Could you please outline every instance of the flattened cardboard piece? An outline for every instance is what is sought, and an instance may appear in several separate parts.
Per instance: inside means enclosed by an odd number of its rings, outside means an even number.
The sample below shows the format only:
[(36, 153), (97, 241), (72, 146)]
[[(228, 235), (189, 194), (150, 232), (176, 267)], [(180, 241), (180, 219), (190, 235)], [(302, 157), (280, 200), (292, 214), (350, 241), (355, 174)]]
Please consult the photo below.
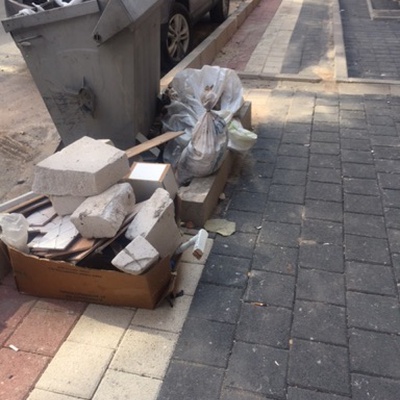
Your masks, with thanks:
[(118, 271), (94, 269), (76, 266), (63, 261), (49, 260), (22, 253), (13, 248), (8, 249), (16, 283), (20, 292), (36, 296), (119, 306), (126, 306), (150, 309), (154, 309), (161, 300), (169, 294), (170, 284), (173, 279), (170, 267), (170, 257), (165, 258), (156, 264), (143, 274), (135, 276)]

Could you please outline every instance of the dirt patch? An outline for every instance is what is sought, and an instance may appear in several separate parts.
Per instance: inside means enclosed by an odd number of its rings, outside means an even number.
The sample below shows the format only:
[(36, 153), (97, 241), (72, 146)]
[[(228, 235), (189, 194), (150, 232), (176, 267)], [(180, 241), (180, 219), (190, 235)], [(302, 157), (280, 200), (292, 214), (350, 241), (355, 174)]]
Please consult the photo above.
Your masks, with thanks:
[(0, 98), (0, 107), (2, 111), (0, 115), (0, 168), (2, 172), (0, 176), (0, 202), (6, 201), (31, 190), (34, 164), (45, 158), (54, 152), (60, 142), (59, 136), (55, 127), (22, 57), (17, 54), (2, 54), (0, 56), (0, 80), (2, 96)]

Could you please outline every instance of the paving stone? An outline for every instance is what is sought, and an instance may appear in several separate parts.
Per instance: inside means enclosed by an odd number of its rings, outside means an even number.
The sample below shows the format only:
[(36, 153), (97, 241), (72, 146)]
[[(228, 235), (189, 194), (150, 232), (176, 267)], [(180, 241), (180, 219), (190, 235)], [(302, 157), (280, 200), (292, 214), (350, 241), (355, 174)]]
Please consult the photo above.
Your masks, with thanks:
[(240, 309), (240, 304), (243, 290), (238, 288), (213, 285), (204, 283), (200, 283), (195, 294), (190, 311), (190, 316), (222, 322), (235, 323), (238, 317)]
[(237, 324), (236, 339), (246, 342), (262, 344), (280, 348), (288, 349), (289, 345), (289, 334), (290, 334), (292, 314), (290, 310), (271, 306), (261, 306), (256, 303), (244, 303), (242, 307), (238, 325)]
[(255, 175), (251, 176), (240, 177), (236, 185), (236, 190), (239, 191), (255, 192), (262, 193), (268, 193), (271, 182), (271, 180), (261, 175)]
[(373, 159), (372, 153), (369, 151), (365, 151), (347, 150), (343, 149), (341, 152), (342, 162), (366, 164), (373, 164), (374, 160)]
[(8, 348), (2, 347), (0, 350), (0, 399), (20, 400), (24, 399), (29, 391), (33, 386), (38, 378), (44, 370), (49, 362), (51, 358), (41, 355), (39, 355), (22, 351), (14, 351)]
[(399, 190), (400, 188), (400, 176), (399, 174), (385, 173), (378, 173), (378, 179), (381, 187), (385, 189), (394, 189)]
[(284, 185), (271, 185), (268, 198), (270, 201), (291, 203), (298, 204), (304, 204), (304, 200), (305, 190), (304, 186)]
[[(377, 145), (373, 145), (374, 158), (378, 160), (396, 160), (400, 159), (400, 152), (398, 147), (400, 144), (399, 138), (387, 137), (383, 138), (379, 136), (379, 140), (386, 139), (384, 140), (390, 143), (386, 143), (382, 146)], [(375, 138), (371, 138), (371, 142), (373, 142)], [(393, 147), (387, 147), (391, 145)]]
[(258, 302), (265, 303), (268, 305), (272, 305), (290, 308), (293, 306), (293, 301), (295, 284), (295, 280), (292, 276), (273, 273), (271, 272), (254, 270), (250, 272), (248, 285), (245, 296), (245, 299), (251, 302)]
[(288, 390), (287, 400), (348, 400), (351, 398), (329, 393), (325, 393), (317, 391), (313, 391), (299, 388), (295, 387), (289, 387)]
[(264, 400), (266, 397), (262, 395), (258, 395), (248, 391), (239, 390), (231, 388), (224, 388), (221, 394), (221, 400)]
[(341, 171), (340, 169), (330, 168), (310, 167), (308, 173), (308, 177), (310, 181), (329, 183), (341, 184), (342, 179), (341, 178)]
[(346, 177), (353, 178), (357, 178), (374, 179), (376, 176), (376, 171), (374, 165), (350, 163), (343, 162), (342, 164), (342, 168), (343, 176)]
[(355, 261), (368, 262), (379, 264), (390, 264), (390, 259), (388, 243), (386, 239), (371, 238), (359, 236), (351, 235), (345, 235), (345, 256), (346, 260), (350, 261), (354, 260)]
[(351, 380), (353, 398), (354, 400), (377, 399), (394, 400), (398, 400), (399, 395), (400, 391), (400, 382), (388, 379), (357, 374), (352, 374), (352, 382)]
[(295, 156), (308, 158), (309, 152), (309, 147), (300, 144), (282, 143), (279, 148), (278, 153), (278, 155)]
[(38, 389), (34, 389), (30, 394), (27, 400), (80, 400), (76, 397), (74, 397), (66, 395), (56, 393), (42, 390)]
[(236, 257), (251, 258), (256, 241), (257, 236), (255, 234), (236, 232), (234, 234), (228, 237), (217, 236), (214, 242), (212, 253)]
[(189, 399), (194, 400), (218, 400), (221, 386), (223, 380), (224, 370), (213, 367), (189, 363), (176, 360), (172, 360), (166, 375), (157, 400), (163, 400)]
[(134, 315), (134, 311), (127, 309), (94, 304), (89, 304), (86, 310), (77, 323), (68, 338), (69, 341), (77, 342), (94, 346), (99, 346), (103, 347), (116, 348), (129, 325)]
[(342, 222), (343, 218), (343, 212), (341, 203), (308, 199), (307, 199), (305, 203), (305, 219), (312, 218), (338, 222)]
[(311, 138), (312, 142), (334, 143), (339, 143), (339, 134), (336, 132), (330, 132), (318, 131), (313, 129)]
[(267, 243), (279, 246), (297, 247), (298, 243), (298, 239), (300, 235), (300, 225), (294, 224), (289, 224), (277, 222), (267, 221), (263, 221), (262, 226), (258, 240), (262, 243)]
[(347, 292), (347, 299), (348, 323), (350, 327), (353, 327), (390, 333), (400, 334), (400, 312), (397, 298), (371, 294), (352, 292)]
[(39, 309), (34, 307), (30, 311), (21, 322), (6, 342), (6, 345), (13, 345), (21, 350), (47, 356), (54, 356), (61, 344), (65, 339), (79, 317), (77, 314), (71, 314), (48, 310)]
[(386, 225), (389, 228), (400, 229), (400, 209), (396, 208), (385, 208), (384, 210)]
[(365, 196), (361, 195), (344, 193), (344, 207), (345, 211), (349, 212), (353, 212), (366, 214), (379, 215), (383, 215), (383, 212), (381, 198), (376, 196)]
[(189, 317), (186, 321), (182, 332), (177, 343), (173, 357), (181, 360), (218, 367), (225, 368), (227, 364), (230, 353), (233, 338), (236, 325), (202, 319)]
[(367, 139), (369, 136), (368, 131), (365, 129), (358, 129), (357, 130), (358, 126), (354, 126), (352, 127), (341, 127), (340, 131), (341, 135), (342, 138), (353, 139)]
[(251, 159), (245, 158), (242, 167), (238, 173), (241, 179), (243, 178), (250, 179), (256, 176), (260, 178), (270, 178), (273, 176), (273, 172), (275, 168), (275, 164), (270, 162), (262, 161), (257, 161), (252, 158)]
[(376, 160), (375, 162), (376, 166), (376, 170), (379, 172), (386, 173), (400, 173), (400, 160)]
[(141, 326), (153, 329), (158, 329), (170, 332), (179, 333), (181, 330), (189, 310), (192, 300), (192, 296), (184, 295), (175, 299), (173, 303), (173, 307), (166, 301), (153, 310), (143, 309), (138, 309), (135, 314), (132, 320), (132, 326)]
[(15, 286), (11, 286), (5, 285), (4, 282), (0, 285), (0, 321), (2, 321), (2, 328), (0, 331), (0, 347), (15, 329), (35, 304), (36, 300), (34, 297), (29, 296), (18, 293), (18, 292)]
[(286, 156), (282, 155), (277, 158), (276, 164), (276, 168), (283, 169), (296, 170), (303, 171), (307, 171), (308, 167), (308, 159), (303, 157), (290, 156)]
[(163, 379), (178, 338), (175, 333), (159, 331), (152, 329), (142, 328), (133, 325), (126, 333), (116, 351), (109, 368), (114, 370), (126, 372), (157, 379)]
[(301, 387), (318, 389), (344, 395), (350, 395), (348, 352), (346, 348), (323, 343), (319, 343), (297, 339), (294, 339), (290, 353), (289, 362), (288, 382), (292, 385), (301, 385)]
[(229, 209), (224, 217), (229, 221), (234, 221), (236, 225), (236, 232), (253, 233), (258, 233), (258, 228), (261, 224), (262, 220), (262, 212), (249, 212), (245, 211), (233, 210)]
[(339, 146), (339, 144), (335, 143), (327, 143), (315, 142), (313, 141), (310, 146), (310, 150), (312, 154), (323, 154), (334, 155), (338, 155), (340, 151)]
[[(400, 283), (400, 254), (392, 254), (392, 258), (394, 274), (395, 276), (396, 282)], [(399, 284), (398, 285), (400, 288)]]
[(304, 267), (326, 270), (332, 272), (344, 272), (343, 247), (329, 244), (309, 243), (305, 242), (300, 244), (299, 264)]
[(183, 262), (179, 262), (178, 269), (178, 275), (176, 281), (176, 292), (179, 293), (182, 289), (184, 294), (189, 296), (193, 296), (196, 290), (198, 284), (202, 275), (205, 266), (199, 264), (195, 264)]
[(261, 244), (257, 244), (255, 249), (252, 264), (252, 268), (255, 269), (275, 272), (292, 275), (296, 274), (298, 254), (298, 249), (280, 246), (276, 246), (262, 243)]
[(244, 258), (224, 256), (224, 255), (211, 254), (208, 259), (201, 278), (201, 282), (210, 283), (218, 285), (238, 287), (244, 288), (247, 283), (248, 276), (247, 275), (250, 268), (250, 260)]
[[(65, 341), (55, 356), (50, 363), (36, 385), (38, 389), (59, 393), (86, 399), (91, 399), (99, 384), (110, 362), (113, 355), (113, 350), (109, 348), (99, 347), (73, 342)], [(65, 368), (69, 365), (75, 368)]]
[(347, 336), (346, 313), (345, 308), (333, 305), (316, 302), (304, 301), (298, 300), (295, 304), (293, 325), (291, 334), (295, 337), (309, 340), (341, 345), (347, 345)]
[(363, 195), (378, 196), (380, 195), (380, 192), (377, 183), (375, 179), (369, 179), (347, 178), (343, 178), (343, 184), (344, 192), (347, 193)]
[(342, 202), (342, 190), (341, 185), (329, 183), (311, 181), (307, 183), (306, 192), (306, 197), (309, 199), (321, 200), (326, 201), (331, 201)]
[(352, 372), (363, 373), (370, 375), (379, 376), (387, 378), (400, 379), (400, 336), (376, 332), (353, 329), (350, 332), (350, 338), (349, 342), (350, 348), (350, 363)]
[(309, 163), (310, 167), (328, 168), (339, 169), (340, 169), (341, 165), (340, 164), (340, 159), (337, 155), (317, 154), (311, 154)]
[(364, 214), (350, 213), (344, 212), (344, 229), (346, 234), (352, 234), (356, 235), (373, 237), (378, 238), (387, 238), (386, 232), (385, 221), (383, 217), (379, 216)]
[(400, 230), (394, 229), (388, 229), (388, 236), (389, 240), (390, 250), (395, 253), (400, 253)]
[(125, 399), (129, 399), (156, 400), (158, 392), (163, 381), (119, 371), (108, 370), (101, 382), (93, 398), (95, 400)]
[[(262, 394), (267, 395), (274, 396), (274, 398), (284, 398), (285, 394), (286, 376), (288, 352), (285, 350), (278, 349), (271, 347), (248, 343), (236, 342), (234, 345), (226, 374), (225, 384), (230, 387)], [(248, 368), (251, 364), (252, 368)]]
[(297, 299), (301, 299), (319, 301), (344, 306), (345, 304), (344, 282), (344, 278), (342, 274), (335, 273), (319, 270), (311, 270), (303, 268), (299, 268), (297, 283), (297, 289), (296, 293)]
[(301, 240), (310, 241), (314, 241), (321, 244), (328, 244), (341, 245), (343, 240), (343, 231), (342, 224), (337, 223), (329, 221), (317, 220), (309, 220), (307, 219), (303, 221)]
[(393, 275), (392, 268), (388, 266), (369, 264), (354, 262), (346, 262), (346, 283), (348, 289), (361, 292), (395, 296), (396, 294), (396, 288)]
[(382, 192), (382, 198), (384, 207), (399, 207), (400, 190), (383, 189)]
[(302, 219), (303, 209), (303, 205), (294, 204), (279, 202), (268, 201), (265, 210), (264, 216), (265, 220), (285, 223), (300, 224)]
[(259, 212), (264, 209), (267, 198), (267, 193), (262, 193), (239, 191), (241, 192), (236, 192), (232, 194), (231, 202), (229, 208), (236, 210), (254, 212)]
[(371, 150), (370, 143), (369, 139), (359, 139), (345, 138), (341, 138), (341, 149), (355, 150), (362, 151), (369, 151)]
[(317, 121), (313, 121), (313, 127), (314, 129), (319, 131), (334, 132), (338, 132), (339, 130), (339, 124), (334, 122), (332, 122), (328, 123), (323, 121), (319, 122)]
[(298, 185), (304, 185), (306, 182), (306, 171), (298, 171), (283, 169), (276, 169), (274, 172), (272, 180), (272, 184), (277, 184)]
[(294, 132), (289, 132), (285, 131), (282, 137), (282, 142), (285, 143), (289, 143), (294, 144), (292, 143), (303, 144), (308, 144), (310, 141), (310, 133)]

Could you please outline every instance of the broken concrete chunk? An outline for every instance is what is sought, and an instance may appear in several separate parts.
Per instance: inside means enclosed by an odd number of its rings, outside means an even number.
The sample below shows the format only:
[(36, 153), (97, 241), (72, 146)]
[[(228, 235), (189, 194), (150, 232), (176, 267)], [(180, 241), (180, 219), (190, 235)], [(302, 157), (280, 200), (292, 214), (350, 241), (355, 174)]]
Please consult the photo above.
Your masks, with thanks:
[(68, 215), (72, 214), (83, 202), (87, 197), (65, 196), (56, 196), (50, 195), (49, 198), (56, 213), (61, 216)]
[(174, 204), (168, 192), (164, 189), (158, 188), (136, 216), (129, 226), (126, 233), (126, 237), (131, 240), (135, 239), (139, 236), (143, 236), (159, 253), (162, 258), (169, 255), (173, 254), (177, 248), (181, 243), (182, 239), (181, 234), (175, 220)]
[(104, 191), (124, 177), (129, 171), (129, 162), (125, 152), (102, 142), (88, 137), (83, 137), (65, 148), (42, 161), (35, 166), (34, 179), (32, 189), (34, 192), (47, 195), (65, 195), (81, 197), (86, 197), (96, 195)]
[(138, 275), (144, 272), (159, 259), (159, 254), (155, 248), (144, 238), (142, 236), (138, 236), (115, 257), (111, 262), (115, 267), (129, 274)]
[(71, 216), (71, 220), (82, 236), (86, 238), (110, 238), (114, 236), (121, 226), (127, 214), (131, 212), (135, 203), (135, 198), (132, 187), (127, 182), (115, 185), (98, 195), (89, 197), (77, 208)]

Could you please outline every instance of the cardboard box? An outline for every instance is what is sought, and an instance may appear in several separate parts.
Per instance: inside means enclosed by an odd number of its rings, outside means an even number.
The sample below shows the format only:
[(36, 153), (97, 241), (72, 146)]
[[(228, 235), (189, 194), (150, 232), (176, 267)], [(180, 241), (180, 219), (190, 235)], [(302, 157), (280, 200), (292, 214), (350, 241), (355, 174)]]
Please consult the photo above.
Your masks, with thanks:
[(132, 165), (128, 180), (133, 188), (137, 202), (141, 202), (150, 198), (157, 188), (162, 188), (166, 190), (170, 193), (171, 199), (174, 199), (178, 190), (178, 186), (171, 166), (170, 164), (154, 163), (148, 163), (136, 162)]
[(11, 271), (11, 265), (8, 254), (7, 246), (0, 240), (0, 283), (4, 277)]
[(225, 159), (221, 167), (215, 174), (202, 178), (194, 178), (188, 186), (184, 187), (180, 187), (177, 195), (178, 199), (179, 216), (183, 222), (191, 222), (197, 227), (203, 227), (205, 223), (213, 213), (218, 203), (220, 195), (223, 191), (235, 160), (235, 154), (229, 150)]
[(21, 253), (15, 249), (8, 247), (11, 264), (19, 292), (37, 296), (119, 306), (128, 306), (138, 308), (154, 309), (172, 290), (175, 277), (170, 268), (170, 257), (162, 259), (142, 275), (131, 275), (119, 271), (89, 268), (77, 266), (63, 261), (55, 261)]

